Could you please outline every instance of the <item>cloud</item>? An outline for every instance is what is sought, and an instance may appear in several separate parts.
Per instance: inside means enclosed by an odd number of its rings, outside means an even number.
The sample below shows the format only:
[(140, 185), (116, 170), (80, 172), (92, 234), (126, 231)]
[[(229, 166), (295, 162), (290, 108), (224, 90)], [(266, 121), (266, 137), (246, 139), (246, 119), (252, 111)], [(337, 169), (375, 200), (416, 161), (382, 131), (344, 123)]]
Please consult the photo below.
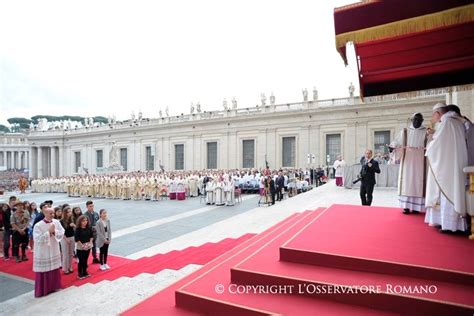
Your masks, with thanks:
[(301, 101), (301, 88), (318, 87), (320, 99), (347, 96), (347, 87), (352, 80), (356, 84), (356, 69), (345, 68), (334, 46), (333, 7), (354, 1), (314, 1), (304, 0), (291, 2), (270, 0), (229, 2), (207, 0), (162, 2), (154, 1), (88, 1), (74, 2), (45, 0), (29, 2), (27, 11), (23, 2), (1, 2), (0, 7), (0, 39), (2, 43), (0, 89), (0, 124), (6, 117), (19, 116), (29, 117), (39, 113), (55, 115), (65, 114), (87, 116), (116, 114), (119, 119), (129, 117), (130, 112), (142, 110), (146, 117), (157, 117), (159, 108), (170, 107), (171, 114), (188, 113), (191, 102), (200, 102), (204, 111), (221, 109), (222, 99), (236, 97), (240, 107), (256, 106), (263, 91), (268, 97), (273, 90), (278, 104)]

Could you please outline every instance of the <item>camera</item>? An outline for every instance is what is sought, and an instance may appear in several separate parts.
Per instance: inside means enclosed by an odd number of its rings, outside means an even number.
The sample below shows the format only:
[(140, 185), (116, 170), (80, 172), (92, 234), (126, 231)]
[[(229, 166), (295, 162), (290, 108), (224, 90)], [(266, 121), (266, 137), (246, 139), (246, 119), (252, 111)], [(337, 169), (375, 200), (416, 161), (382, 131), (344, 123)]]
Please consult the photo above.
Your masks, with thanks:
[(364, 160), (364, 163), (362, 165), (361, 170), (359, 174), (355, 180), (351, 183), (355, 184), (364, 179), (364, 178), (367, 174), (368, 170), (368, 165)]

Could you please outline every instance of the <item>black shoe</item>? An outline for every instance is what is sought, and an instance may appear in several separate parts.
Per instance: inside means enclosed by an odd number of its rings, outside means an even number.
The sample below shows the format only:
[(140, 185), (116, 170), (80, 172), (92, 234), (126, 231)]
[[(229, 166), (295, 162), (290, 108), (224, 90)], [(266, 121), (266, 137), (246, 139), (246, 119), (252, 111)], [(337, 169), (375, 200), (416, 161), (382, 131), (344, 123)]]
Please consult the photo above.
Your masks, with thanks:
[(22, 261), (19, 256), (16, 256), (16, 262), (18, 263)]
[(405, 215), (410, 214), (410, 210), (405, 208), (403, 211), (403, 214), (407, 214)]
[(21, 259), (23, 261), (28, 261), (29, 260), (26, 255), (23, 255)]
[(96, 258), (94, 258), (92, 262), (94, 264), (98, 264), (101, 262)]
[(412, 211), (413, 214), (420, 214), (420, 212), (418, 211)]

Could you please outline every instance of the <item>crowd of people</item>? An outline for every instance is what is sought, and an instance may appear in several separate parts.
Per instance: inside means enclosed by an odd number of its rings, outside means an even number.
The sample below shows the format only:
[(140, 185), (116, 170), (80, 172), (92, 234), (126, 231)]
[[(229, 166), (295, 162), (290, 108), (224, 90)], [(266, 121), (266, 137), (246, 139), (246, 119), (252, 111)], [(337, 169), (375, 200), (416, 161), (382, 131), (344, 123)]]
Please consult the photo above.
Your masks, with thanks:
[(292, 169), (272, 170), (268, 169), (246, 169), (187, 171), (157, 172), (153, 171), (120, 173), (108, 175), (78, 175), (67, 177), (51, 177), (32, 180), (31, 185), (32, 192), (49, 193), (66, 193), (71, 197), (84, 197), (131, 200), (146, 200), (157, 201), (165, 198), (186, 197), (196, 197), (200, 195), (206, 195), (207, 204), (224, 205), (235, 205), (235, 193), (264, 193), (265, 181), (269, 175), (275, 182), (280, 173), (283, 178), (282, 188), (294, 194), (307, 191), (312, 184), (322, 184), (325, 178), (324, 171), (315, 169)]
[[(0, 203), (0, 227), (3, 231), (3, 261), (14, 260), (19, 264), (29, 260), (28, 249), (33, 253), (33, 270), (35, 274), (35, 297), (44, 296), (61, 288), (61, 271), (65, 276), (77, 270), (78, 279), (90, 277), (88, 270), (88, 259), (92, 253), (92, 263), (100, 265), (100, 270), (111, 269), (107, 262), (108, 248), (112, 238), (110, 221), (107, 217), (107, 212), (104, 208), (98, 213), (94, 211), (94, 203), (90, 201), (86, 202), (86, 211), (83, 213), (80, 207), (72, 207), (68, 204), (56, 205), (50, 200), (39, 203), (20, 200), (12, 195), (7, 203)], [(93, 175), (39, 179), (32, 182), (33, 192), (63, 192), (72, 197), (83, 196), (94, 198), (158, 200), (163, 197), (168, 197), (172, 194), (182, 192), (191, 197), (203, 195), (207, 204), (224, 205), (233, 205), (235, 201), (235, 192), (243, 191), (259, 193), (272, 205), (283, 199), (283, 192), (287, 191), (291, 195), (308, 190), (314, 179), (312, 173), (317, 170), (289, 169), (274, 171), (267, 169), (230, 170), (191, 172), (135, 172), (110, 175)], [(319, 181), (322, 176), (316, 176)]]
[[(74, 272), (74, 262), (77, 261), (77, 278), (82, 279), (89, 277), (88, 266), (89, 256), (92, 254), (94, 264), (100, 264), (100, 270), (104, 271), (111, 268), (107, 263), (109, 245), (112, 240), (112, 231), (110, 221), (107, 215), (107, 210), (101, 209), (99, 213), (95, 212), (93, 201), (87, 201), (85, 205), (87, 210), (83, 213), (80, 207), (72, 207), (67, 204), (53, 206), (53, 201), (45, 201), (38, 206), (35, 202), (21, 201), (12, 195), (7, 203), (0, 204), (0, 211), (3, 227), (3, 260), (7, 261), (14, 258), (17, 263), (28, 261), (27, 251), (28, 247), (33, 254), (33, 270), (35, 274), (35, 298), (46, 295), (61, 288), (61, 269), (65, 276)], [(99, 248), (99, 255), (96, 253)]]
[[(0, 171), (0, 191), (13, 191), (17, 189), (21, 190), (20, 186), (26, 184), (28, 187), (28, 174), (29, 173), (24, 170), (20, 170), (10, 169), (11, 170)], [(24, 179), (20, 183), (19, 179)]]

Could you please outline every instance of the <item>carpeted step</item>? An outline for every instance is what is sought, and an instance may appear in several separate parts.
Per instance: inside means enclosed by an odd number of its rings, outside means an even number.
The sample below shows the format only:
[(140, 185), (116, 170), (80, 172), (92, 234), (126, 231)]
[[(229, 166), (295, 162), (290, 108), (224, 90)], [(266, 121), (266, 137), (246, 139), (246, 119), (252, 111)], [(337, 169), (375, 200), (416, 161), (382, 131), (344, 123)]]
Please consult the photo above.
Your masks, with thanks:
[(144, 301), (124, 312), (124, 315), (160, 314), (163, 315), (196, 315), (198, 312), (193, 312), (183, 309), (175, 307), (175, 291), (188, 283), (197, 277), (211, 272), (215, 266), (222, 264), (243, 252), (246, 250), (257, 247), (265, 243), (272, 235), (276, 233), (281, 229), (295, 221), (299, 218), (308, 214), (308, 212), (302, 213), (294, 214), (266, 230), (260, 234), (254, 236), (246, 240), (219, 257), (213, 260), (199, 270), (174, 284)]
[[(331, 314), (346, 315), (389, 315), (393, 313), (374, 309), (335, 302), (323, 299), (309, 299), (303, 296), (291, 295), (277, 295), (266, 292), (262, 294), (255, 294), (244, 291), (240, 292), (234, 288), (229, 277), (229, 269), (243, 261), (254, 253), (266, 248), (276, 240), (281, 244), (306, 226), (308, 222), (316, 219), (325, 211), (321, 209), (306, 215), (274, 233), (262, 243), (243, 252), (222, 264), (215, 266), (210, 273), (198, 277), (176, 291), (176, 305), (191, 310), (206, 314), (213, 313), (231, 315), (248, 314), (259, 314), (311, 315), (318, 314), (327, 315)], [(264, 270), (266, 262), (259, 262)], [(274, 250), (278, 251), (278, 245)]]
[(103, 280), (113, 280), (122, 276), (133, 277), (141, 273), (156, 273), (164, 269), (172, 269), (177, 270), (189, 264), (198, 264), (202, 265), (206, 263), (210, 260), (220, 255), (237, 244), (243, 239), (248, 239), (253, 234), (249, 234), (238, 239), (227, 238), (217, 243), (206, 243), (198, 247), (194, 246), (181, 250), (176, 250), (163, 254), (157, 254), (153, 256), (141, 258), (137, 260), (131, 260), (126, 264), (119, 266), (107, 271), (99, 271), (99, 265), (90, 265), (89, 270), (94, 273), (91, 279), (79, 280), (75, 283), (79, 285), (89, 282), (92, 283), (97, 283)]
[(277, 249), (269, 247), (256, 254), (247, 261), (236, 266), (231, 269), (231, 278), (233, 283), (248, 285), (280, 285), (291, 286), (294, 291), (291, 294), (313, 298), (324, 298), (329, 300), (362, 306), (384, 309), (402, 313), (408, 310), (416, 310), (422, 314), (432, 314), (438, 312), (446, 314), (472, 314), (474, 298), (472, 287), (457, 284), (398, 276), (317, 266), (305, 265), (288, 262), (279, 261)]
[(336, 268), (348, 268), (355, 270), (399, 275), (469, 285), (474, 286), (474, 244), (463, 236), (441, 234), (433, 228), (425, 224), (423, 220), (423, 215), (402, 215), (400, 209), (396, 208), (359, 206), (349, 205), (333, 205), (319, 220), (313, 223), (280, 248), (280, 259), (284, 261), (325, 266)]
[[(415, 310), (422, 314), (434, 314), (438, 313), (451, 314), (471, 314), (474, 309), (474, 292), (472, 287), (468, 285), (429, 280), (418, 278), (350, 270), (348, 265), (343, 269), (312, 265), (306, 265), (280, 261), (278, 249), (280, 245), (288, 241), (283, 236), (274, 240), (269, 244), (231, 269), (231, 278), (233, 283), (245, 285), (252, 285), (275, 286), (282, 285), (292, 287), (292, 294), (314, 298), (323, 298), (334, 301), (404, 313), (409, 310)], [(306, 231), (330, 212), (339, 212), (338, 208), (329, 208), (317, 220), (309, 223), (304, 230), (294, 236), (293, 240), (299, 238)], [(313, 244), (318, 234), (313, 233), (307, 237), (307, 244)], [(360, 287), (357, 291), (356, 286)]]

